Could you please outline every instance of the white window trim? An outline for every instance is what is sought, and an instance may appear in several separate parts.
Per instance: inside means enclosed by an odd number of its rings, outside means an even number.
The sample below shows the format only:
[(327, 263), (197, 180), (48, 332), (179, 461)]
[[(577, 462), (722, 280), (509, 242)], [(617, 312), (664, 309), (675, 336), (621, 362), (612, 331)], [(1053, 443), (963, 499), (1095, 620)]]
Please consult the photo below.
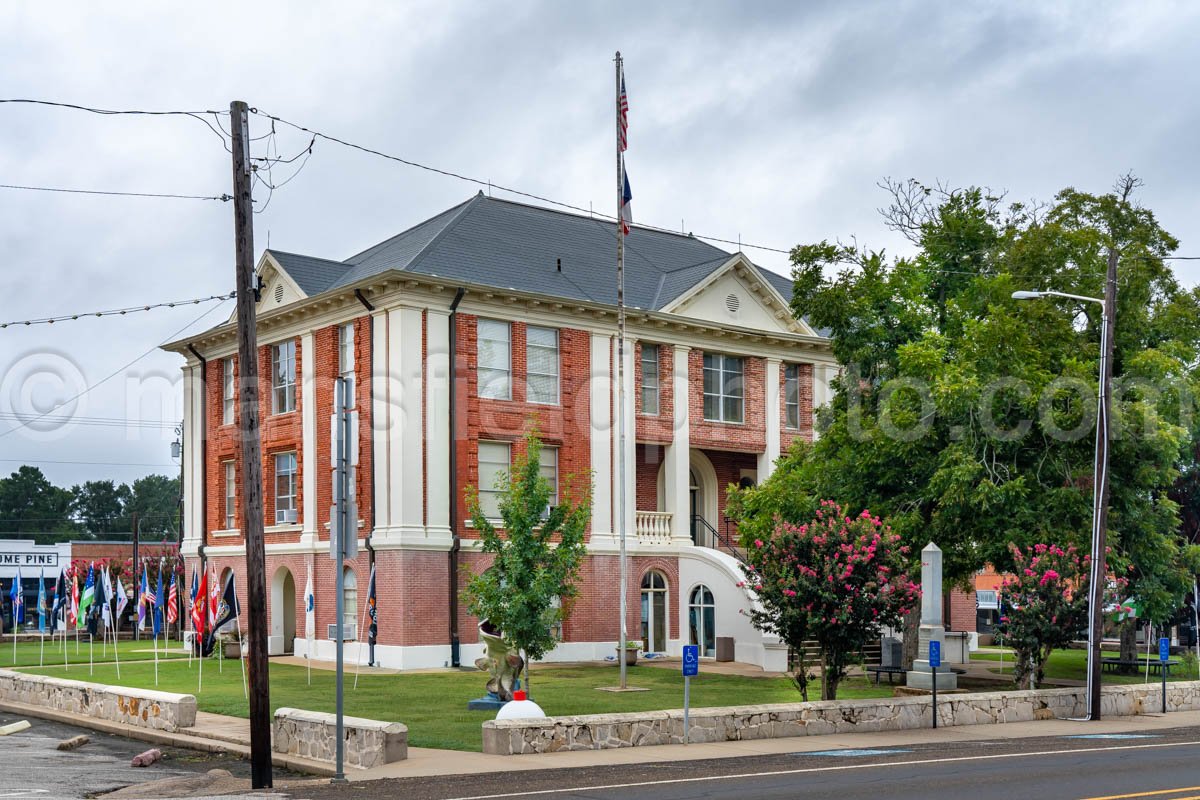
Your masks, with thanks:
[[(552, 494), (549, 503), (551, 507), (559, 505), (559, 500), (560, 450), (558, 446), (543, 446), (540, 452), (544, 454), (549, 452), (554, 454), (554, 474), (551, 483)], [(542, 466), (544, 466), (539, 459), (539, 476), (541, 473)], [(511, 449), (510, 451), (510, 464), (511, 462)]]
[[(299, 485), (298, 480), (298, 459), (295, 451), (274, 453), (273, 460), (274, 469), (272, 476), (275, 490), (274, 499), (274, 518), (276, 526), (289, 526), (298, 525), (299, 506), (297, 502)], [(281, 497), (291, 497), (291, 508), (281, 510), (297, 512), (297, 521), (291, 522), (286, 520), (281, 521), (279, 516), (281, 509), (279, 503), (281, 496), (278, 492), (278, 483), (280, 474), (279, 465), (279, 459), (291, 456), (292, 462), (292, 467), (290, 471), (281, 474), (291, 474), (291, 492)]]
[(356, 365), (355, 356), (356, 334), (354, 322), (340, 324), (337, 328), (338, 332), (338, 375), (346, 380), (347, 390), (347, 408), (353, 409), (356, 404)]
[(232, 357), (223, 358), (222, 369), (222, 425), (229, 425), (235, 422), (236, 395), (234, 361)]
[[(477, 323), (476, 362), (477, 382), (477, 396), (483, 399), (512, 400), (512, 322), (488, 318), (480, 318)], [(484, 323), (504, 325), (507, 331), (507, 340), (505, 344), (506, 359), (504, 368), (492, 367), (481, 367), (479, 363), (482, 345), (485, 340), (482, 331)], [(507, 393), (503, 396), (494, 396), (484, 393), (484, 383), (478, 380), (478, 376), (482, 371), (497, 372), (504, 372), (507, 378)], [(486, 341), (495, 342), (500, 340), (486, 339)]]
[[(648, 416), (659, 416), (661, 412), (662, 401), (661, 388), (661, 351), (658, 344), (641, 344), (640, 360), (642, 382), (640, 398), (641, 402), (641, 414)], [(645, 366), (648, 360), (646, 356), (647, 348), (653, 348), (655, 355), (653, 361), (655, 365), (653, 388), (655, 400), (655, 411), (651, 412), (645, 410), (645, 403), (646, 391), (648, 387)]]
[[(477, 489), (480, 497), (480, 507), (484, 507), (483, 499), (484, 495), (500, 495), (502, 491), (489, 484), (485, 487), (482, 477), (482, 460), (479, 456), (479, 450), (477, 450), (477, 472), (479, 485)], [(512, 442), (489, 440), (479, 440), (478, 445), (480, 449), (485, 445), (503, 446), (506, 450), (508, 456), (505, 471), (511, 473), (512, 463)], [(500, 520), (497, 503), (497, 515), (485, 517), (493, 523)], [(488, 509), (484, 508), (485, 514)]]
[[(296, 408), (296, 361), (295, 340), (288, 340), (271, 345), (271, 405), (272, 415), (276, 415), (294, 412)], [(275, 382), (280, 378), (278, 364), (283, 364), (283, 353), (285, 349), (290, 353), (289, 359), (292, 365), (288, 371), (290, 379), (279, 383)], [(290, 404), (285, 402), (288, 408), (280, 409), (277, 402), (277, 393), (282, 389), (285, 400), (290, 398)]]
[[(745, 424), (745, 379), (746, 359), (741, 356), (736, 356), (712, 352), (704, 354), (705, 358), (709, 356), (720, 359), (720, 364), (716, 371), (718, 376), (718, 392), (714, 395), (704, 390), (704, 373), (710, 371), (702, 364), (702, 398), (701, 409), (703, 417), (706, 422), (725, 424)], [(735, 359), (741, 362), (741, 395), (726, 394), (727, 374), (732, 375), (731, 371), (726, 371), (726, 362), (730, 359)], [(738, 419), (725, 419), (725, 399), (737, 399), (740, 403), (741, 413)], [(713, 418), (704, 415), (704, 405), (703, 400), (710, 396), (717, 397), (719, 417)]]
[[(800, 426), (800, 376), (799, 363), (786, 363), (784, 367), (783, 391), (784, 425), (788, 430), (798, 430)], [(789, 396), (788, 385), (791, 379), (788, 377), (791, 372), (795, 373), (796, 400), (794, 404), (789, 402)], [(796, 424), (792, 424), (789, 412), (790, 406), (796, 409), (795, 418)]]
[[(223, 465), (223, 478), (225, 482), (223, 519), (225, 523), (224, 530), (237, 530), (236, 521), (237, 516), (236, 493), (236, 469), (234, 460), (224, 460)], [(230, 509), (231, 500), (234, 507)]]
[[(561, 401), (561, 343), (558, 329), (537, 325), (526, 325), (526, 401), (533, 404), (550, 405), (559, 405)], [(533, 330), (545, 331), (554, 334), (554, 374), (548, 373), (534, 372), (530, 367), (529, 351), (533, 348), (550, 349), (544, 346), (531, 344), (529, 334)], [(553, 400), (536, 400), (531, 398), (531, 386), (530, 377), (553, 377), (555, 386)]]

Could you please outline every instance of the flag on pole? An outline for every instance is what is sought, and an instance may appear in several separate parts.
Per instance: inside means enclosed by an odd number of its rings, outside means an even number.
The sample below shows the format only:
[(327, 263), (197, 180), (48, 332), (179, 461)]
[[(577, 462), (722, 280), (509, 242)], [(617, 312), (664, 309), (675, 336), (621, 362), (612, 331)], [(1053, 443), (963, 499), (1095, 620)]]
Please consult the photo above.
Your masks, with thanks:
[(70, 604), (67, 610), (68, 614), (68, 622), (71, 627), (78, 627), (79, 603), (79, 591), (78, 576), (76, 575), (71, 578), (71, 591)]
[(170, 587), (167, 602), (166, 616), (168, 625), (176, 624), (179, 618), (179, 610), (178, 606), (179, 600), (179, 595), (178, 586), (179, 580), (178, 576), (174, 576), (170, 582)]
[(370, 621), (368, 628), (368, 644), (373, 645), (376, 643), (378, 630), (377, 623), (376, 573), (374, 565), (372, 565), (368, 589), (367, 606), (367, 611)]
[(103, 589), (105, 599), (102, 605), (101, 616), (103, 622), (106, 628), (112, 627), (113, 621), (111, 603), (114, 597), (114, 590), (109, 569), (106, 565), (101, 574), (101, 582)]
[(127, 606), (129, 601), (127, 591), (123, 584), (118, 574), (116, 581), (116, 593), (115, 591), (116, 603), (115, 613), (118, 623), (124, 610)]
[(163, 612), (166, 604), (163, 577), (165, 560), (161, 558), (157, 578), (157, 588), (155, 593), (153, 623), (153, 635), (156, 637), (160, 635), (162, 629), (163, 617)]
[(24, 622), (24, 608), (22, 582), (20, 568), (18, 567), (10, 589), (10, 599), (12, 607), (12, 616), (14, 625)]
[(209, 583), (209, 594), (207, 606), (208, 616), (208, 626), (210, 630), (215, 633), (216, 628), (215, 621), (221, 599), (221, 588), (214, 572)]
[(305, 632), (306, 638), (312, 638), (315, 634), (315, 599), (313, 587), (313, 582), (312, 569), (310, 564), (305, 590)]
[(94, 582), (92, 603), (90, 605), (87, 617), (87, 629), (90, 635), (94, 636), (100, 633), (100, 619), (107, 617), (107, 605), (108, 599), (105, 589), (104, 571), (101, 571), (99, 579)]
[(137, 612), (139, 629), (144, 630), (146, 623), (146, 617), (148, 612), (147, 605), (152, 612), (155, 596), (149, 586), (147, 571), (144, 564), (141, 579), (141, 587), (138, 602), (138, 610)]
[(44, 574), (44, 568), (42, 568), (39, 577), (37, 606), (38, 618), (38, 629), (40, 633), (45, 633), (47, 629), (47, 615), (48, 611), (47, 602), (47, 596), (45, 591)]
[(627, 173), (622, 166), (623, 188), (619, 214), (623, 233), (626, 237), (630, 233), (632, 222), (631, 203), (632, 197), (630, 185)]
[(89, 565), (86, 581), (76, 614), (76, 625), (77, 629), (81, 629), (85, 627), (87, 622), (87, 616), (94, 601), (95, 595), (94, 565)]
[(204, 633), (208, 616), (207, 609), (207, 571), (200, 577), (199, 584), (194, 584), (196, 588), (191, 612), (193, 629), (195, 633), (200, 634)]
[(51, 613), (51, 623), (52, 629), (56, 628), (60, 618), (64, 616), (65, 611), (68, 606), (66, 594), (67, 593), (66, 584), (65, 570), (60, 568), (60, 574), (55, 585), (54, 598)]
[(628, 142), (627, 134), (628, 126), (628, 114), (629, 108), (628, 99), (625, 86), (625, 81), (623, 72), (621, 78), (620, 92), (618, 98), (618, 139), (619, 149), (622, 153), (627, 150)]
[(213, 633), (217, 632), (223, 627), (236, 619), (240, 618), (240, 605), (237, 599), (235, 584), (235, 574), (231, 569), (223, 592), (219, 597), (215, 621), (213, 627)]

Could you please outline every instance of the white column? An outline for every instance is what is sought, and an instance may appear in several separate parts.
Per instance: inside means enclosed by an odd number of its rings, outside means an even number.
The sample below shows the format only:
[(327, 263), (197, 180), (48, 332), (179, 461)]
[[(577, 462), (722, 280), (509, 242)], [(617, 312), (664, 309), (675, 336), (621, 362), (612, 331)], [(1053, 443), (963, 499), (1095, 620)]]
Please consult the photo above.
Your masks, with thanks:
[[(634, 389), (633, 354), (637, 340), (627, 336), (625, 342), (625, 400), (624, 404), (625, 420), (625, 519), (627, 548), (635, 547), (636, 487), (636, 425)], [(621, 485), (619, 449), (620, 430), (615, 414), (619, 401), (619, 396), (616, 337), (613, 337), (613, 388), (612, 397), (614, 416), (611, 439), (613, 451), (612, 484), (614, 535), (619, 536), (619, 525), (615, 524), (620, 515), (620, 491)]]
[(690, 406), (689, 367), (688, 362), (690, 347), (677, 345), (674, 348), (672, 373), (673, 401), (673, 426), (672, 443), (665, 449), (664, 482), (664, 510), (672, 513), (671, 528), (672, 539), (679, 543), (688, 543), (691, 539), (690, 514), (690, 427), (689, 410)]
[(780, 457), (780, 384), (781, 360), (776, 358), (767, 358), (765, 368), (764, 397), (764, 408), (766, 439), (765, 451), (758, 456), (757, 480), (759, 484), (769, 478), (774, 469), (775, 461)]
[(390, 526), (389, 495), (390, 478), (389, 439), (392, 428), (391, 421), (389, 366), (389, 328), (387, 312), (377, 311), (371, 317), (373, 350), (371, 356), (372, 404), (371, 425), (374, 525), (376, 530), (381, 532)]
[(312, 546), (317, 540), (317, 532), (329, 518), (318, 509), (317, 495), (318, 476), (322, 470), (328, 471), (329, 458), (322, 459), (318, 454), (316, 433), (319, 422), (316, 395), (315, 343), (313, 334), (309, 332), (301, 335), (301, 383), (303, 504), (302, 508), (303, 524), (301, 544)]
[(203, 464), (203, 445), (206, 421), (203, 415), (204, 380), (202, 368), (198, 363), (183, 367), (184, 413), (184, 432), (182, 457), (185, 465), (184, 501), (185, 517), (184, 539), (181, 550), (183, 557), (196, 557), (199, 545), (203, 544), (204, 517), (203, 513), (204, 501), (202, 492)]
[(422, 314), (420, 309), (401, 307), (389, 311), (388, 337), (389, 363), (390, 425), (387, 432), (390, 469), (388, 488), (389, 529), (380, 544), (426, 546), (423, 508), (424, 492), (424, 462), (421, 456), (425, 433), (423, 407)]
[(613, 444), (614, 438), (611, 411), (612, 387), (610, 352), (611, 336), (592, 332), (590, 342), (590, 375), (589, 390), (591, 467), (593, 474), (593, 510), (591, 519), (593, 543), (613, 536), (613, 485), (610, 478), (614, 473), (613, 460)]
[(443, 539), (449, 547), (451, 537), (449, 480), (450, 454), (448, 443), (450, 432), (450, 364), (449, 360), (450, 338), (448, 310), (430, 309), (426, 311), (426, 338), (427, 346), (425, 392), (426, 452), (426, 482), (427, 534), (432, 539)]

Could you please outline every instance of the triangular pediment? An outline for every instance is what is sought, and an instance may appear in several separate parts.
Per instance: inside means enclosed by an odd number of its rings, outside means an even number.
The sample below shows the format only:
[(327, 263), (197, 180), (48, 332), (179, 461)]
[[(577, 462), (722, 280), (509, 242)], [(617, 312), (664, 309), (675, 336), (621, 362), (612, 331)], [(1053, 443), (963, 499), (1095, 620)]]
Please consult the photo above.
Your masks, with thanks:
[[(270, 251), (265, 251), (256, 268), (257, 279), (261, 281), (261, 289), (259, 299), (256, 305), (256, 316), (304, 299), (308, 296), (288, 273)], [(236, 321), (236, 308), (230, 319)]]
[(806, 324), (794, 316), (788, 304), (779, 293), (743, 255), (737, 254), (716, 268), (702, 280), (663, 308), (664, 312), (720, 324), (766, 331), (814, 336), (815, 332)]

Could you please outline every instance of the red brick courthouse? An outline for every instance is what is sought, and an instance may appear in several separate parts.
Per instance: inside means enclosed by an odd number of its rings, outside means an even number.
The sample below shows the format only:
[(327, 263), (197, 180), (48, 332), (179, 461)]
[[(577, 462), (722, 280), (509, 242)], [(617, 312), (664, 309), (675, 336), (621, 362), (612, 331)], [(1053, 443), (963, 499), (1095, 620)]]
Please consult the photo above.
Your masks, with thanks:
[[(470, 662), (481, 653), (475, 624), (451, 589), (484, 565), (465, 507), (465, 487), (479, 485), (484, 508), (495, 508), (494, 478), (511, 463), (528, 419), (535, 418), (543, 437), (542, 472), (557, 488), (571, 475), (593, 474), (594, 505), (580, 595), (569, 610), (553, 660), (588, 660), (613, 654), (618, 635), (618, 442), (615, 428), (616, 386), (615, 228), (607, 222), (478, 195), (346, 260), (331, 260), (267, 249), (257, 265), (264, 286), (257, 306), (270, 650), (333, 656), (334, 574), (328, 552), (333, 378), (350, 377), (359, 420), (357, 484), (360, 556), (346, 567), (346, 623), (360, 623), (371, 564), (378, 568), (379, 660), (388, 667), (417, 668)], [(781, 670), (787, 648), (749, 626), (738, 564), (723, 543), (737, 535), (724, 515), (727, 485), (764, 480), (792, 439), (813, 437), (813, 408), (827, 401), (835, 364), (827, 341), (790, 313), (791, 281), (688, 235), (636, 228), (626, 240), (627, 347), (627, 536), (630, 564), (627, 629), (650, 651), (677, 654), (683, 644), (696, 643), (711, 657), (718, 637), (732, 637), (737, 659)], [(238, 515), (242, 469), (233, 389), (239, 369), (233, 321), (167, 347), (185, 357), (185, 556), (193, 567), (204, 561), (218, 573), (244, 571), (244, 543)], [(304, 630), (303, 591), (310, 570), (316, 587), (315, 630)]]

